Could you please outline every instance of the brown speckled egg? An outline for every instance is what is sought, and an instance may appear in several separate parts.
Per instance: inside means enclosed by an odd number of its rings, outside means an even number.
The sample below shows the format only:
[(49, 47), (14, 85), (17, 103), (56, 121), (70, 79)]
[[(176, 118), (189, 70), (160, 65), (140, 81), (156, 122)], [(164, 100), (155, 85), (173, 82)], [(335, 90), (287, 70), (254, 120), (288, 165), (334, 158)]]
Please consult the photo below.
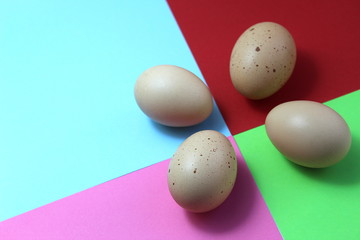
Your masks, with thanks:
[(285, 157), (295, 163), (306, 167), (317, 168), (327, 167), (335, 164), (344, 158), (350, 149), (351, 141), (350, 129), (344, 119), (335, 111), (329, 107), (320, 103), (311, 101), (291, 101), (279, 105), (272, 109), (267, 115), (265, 125), (267, 134), (274, 145)]
[(229, 140), (222, 134), (216, 131), (210, 130), (205, 130), (196, 133), (187, 138), (179, 147), (170, 161), (168, 172), (168, 186), (171, 194), (175, 201), (182, 207), (191, 212), (207, 212), (217, 207), (222, 204), (232, 191), (237, 175), (237, 159), (233, 148)]
[(232, 82), (237, 91), (249, 99), (262, 99), (270, 96), (279, 90), (285, 84), (292, 74), (296, 60), (296, 48), (295, 43), (290, 33), (282, 26), (276, 23), (270, 22), (263, 22), (254, 25), (249, 28), (240, 36), (232, 50), (230, 65), (230, 74)]
[(135, 98), (138, 105), (145, 114), (153, 120), (161, 124), (174, 127), (183, 127), (197, 124), (209, 117), (213, 109), (213, 103), (212, 96), (208, 88), (195, 74), (183, 68), (172, 65), (159, 65), (148, 69), (141, 74), (137, 80), (135, 86)]

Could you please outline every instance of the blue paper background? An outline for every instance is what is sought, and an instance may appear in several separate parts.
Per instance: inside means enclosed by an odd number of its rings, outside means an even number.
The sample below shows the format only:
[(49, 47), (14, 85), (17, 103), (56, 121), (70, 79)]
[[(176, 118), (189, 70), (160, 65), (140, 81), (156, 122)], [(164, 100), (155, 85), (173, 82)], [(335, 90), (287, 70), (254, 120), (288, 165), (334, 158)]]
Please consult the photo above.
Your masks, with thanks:
[(169, 158), (181, 142), (192, 133), (202, 129), (212, 129), (217, 130), (228, 136), (230, 134), (217, 108), (208, 120), (197, 126), (183, 129), (164, 127), (153, 122), (144, 115), (137, 106), (133, 96), (133, 87), (138, 76), (147, 68), (160, 64), (173, 64), (186, 68), (202, 78), (201, 74), (181, 33), (165, 1), (87, 1), (83, 0), (43, 1), (38, 0), (26, 1), (0, 1), (0, 221), (14, 216), (101, 183)]

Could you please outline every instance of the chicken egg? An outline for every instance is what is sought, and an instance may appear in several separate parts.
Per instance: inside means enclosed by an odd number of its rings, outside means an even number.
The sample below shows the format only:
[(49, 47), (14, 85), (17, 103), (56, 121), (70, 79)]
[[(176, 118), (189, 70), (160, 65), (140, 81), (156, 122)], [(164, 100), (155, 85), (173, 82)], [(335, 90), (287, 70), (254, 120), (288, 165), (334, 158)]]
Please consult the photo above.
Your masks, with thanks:
[(273, 22), (261, 22), (250, 27), (239, 37), (232, 50), (230, 62), (230, 74), (232, 82), (237, 91), (247, 98), (252, 99), (261, 99), (269, 97), (279, 90), (287, 81), (290, 77), (294, 68), (296, 60), (296, 47), (292, 35), (282, 26)]
[(212, 130), (204, 130), (196, 133), (187, 138), (179, 147), (170, 161), (168, 172), (168, 185), (171, 195), (178, 204), (185, 209), (192, 212), (206, 212), (212, 210), (222, 204), (232, 191), (237, 175), (237, 159), (233, 148), (229, 140), (222, 133)]
[(205, 84), (193, 73), (183, 68), (172, 65), (158, 65), (144, 71), (137, 80), (135, 86), (135, 98), (137, 103), (140, 108), (148, 117), (161, 124), (174, 127), (183, 127), (197, 124), (209, 117), (213, 109), (213, 102), (211, 93)]
[(303, 101), (293, 101), (280, 104), (271, 110), (266, 117), (265, 125), (267, 134), (269, 138), (276, 148), (289, 160), (299, 165), (312, 168), (321, 168), (330, 166), (335, 164), (343, 159), (349, 151), (351, 144), (351, 136), (349, 127), (345, 121), (336, 111), (325, 105), (317, 102), (301, 100)]

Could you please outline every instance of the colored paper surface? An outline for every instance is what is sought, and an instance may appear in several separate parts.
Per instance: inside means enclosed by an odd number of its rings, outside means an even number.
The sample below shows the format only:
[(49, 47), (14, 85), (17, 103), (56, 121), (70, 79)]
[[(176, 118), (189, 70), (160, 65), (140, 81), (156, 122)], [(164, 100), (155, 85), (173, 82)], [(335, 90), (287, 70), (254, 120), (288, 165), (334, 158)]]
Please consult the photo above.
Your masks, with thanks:
[(234, 140), (231, 136), (230, 139), (234, 145), (239, 165), (238, 170), (238, 177), (233, 190), (228, 199), (218, 208), (208, 213), (196, 214), (187, 212), (176, 204), (168, 191), (167, 178), (169, 159), (105, 183), (5, 221), (0, 224), (0, 238), (16, 240), (37, 239), (75, 239), (79, 240), (104, 239), (187, 239), (245, 239), (249, 240), (262, 239), (277, 240), (282, 238), (236, 145)]
[(103, 1), (67, 0), (44, 1), (40, 0), (0, 1), (0, 185), (0, 221), (136, 170), (166, 159), (171, 156), (179, 144), (192, 133), (202, 129), (215, 129), (228, 136), (229, 132), (217, 108), (208, 120), (201, 124), (190, 128), (167, 128), (153, 122), (143, 114), (136, 104), (133, 94), (136, 79), (147, 68), (160, 64), (173, 64), (186, 68), (202, 78), (201, 74), (166, 2), (126, 1), (107, 0)]
[(342, 239), (355, 240), (360, 239), (360, 207), (359, 203), (360, 195), (360, 112), (360, 90), (324, 103), (339, 113), (346, 121), (350, 128), (352, 136), (352, 146), (347, 156), (339, 163), (328, 168), (320, 169), (312, 169), (299, 166), (288, 161), (277, 151), (268, 138), (264, 126), (258, 127), (235, 136), (236, 141), (257, 184), (284, 239), (293, 240), (300, 240), (304, 239), (311, 240), (333, 240)]
[[(198, 1), (186, 0), (168, 0), (170, 6), (179, 25), (219, 107), (228, 127), (233, 135), (262, 125), (268, 112), (278, 104), (286, 101), (307, 99), (322, 102), (327, 101), (359, 89), (359, 82), (360, 68), (356, 67), (360, 50), (360, 30), (358, 26), (360, 19), (360, 2), (356, 0), (350, 0), (345, 3), (337, 0), (317, 1), (310, 0), (296, 1), (280, 0), (264, 1), (214, 0), (210, 1), (202, 0)], [(285, 86), (278, 92), (269, 98), (258, 101), (248, 100), (236, 91), (231, 81), (229, 72), (231, 52), (239, 36), (252, 25), (265, 21), (272, 21), (280, 24), (287, 28), (294, 38), (297, 48), (297, 60), (293, 74)]]

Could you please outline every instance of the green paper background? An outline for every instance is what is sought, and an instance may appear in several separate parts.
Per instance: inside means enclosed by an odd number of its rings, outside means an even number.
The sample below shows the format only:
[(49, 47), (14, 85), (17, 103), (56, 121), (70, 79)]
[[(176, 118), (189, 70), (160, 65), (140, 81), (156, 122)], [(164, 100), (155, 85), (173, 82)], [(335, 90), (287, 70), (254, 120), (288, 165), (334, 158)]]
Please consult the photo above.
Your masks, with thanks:
[(360, 103), (360, 90), (324, 103), (336, 111), (345, 119), (349, 126), (352, 134), (352, 146), (346, 158), (339, 163), (331, 167), (323, 169), (311, 169), (298, 166), (285, 159), (272, 144), (266, 134), (264, 125), (236, 135), (235, 138), (247, 164), (250, 169), (271, 212), (285, 240), (320, 240), (324, 239), (329, 240), (335, 239), (360, 240)]

